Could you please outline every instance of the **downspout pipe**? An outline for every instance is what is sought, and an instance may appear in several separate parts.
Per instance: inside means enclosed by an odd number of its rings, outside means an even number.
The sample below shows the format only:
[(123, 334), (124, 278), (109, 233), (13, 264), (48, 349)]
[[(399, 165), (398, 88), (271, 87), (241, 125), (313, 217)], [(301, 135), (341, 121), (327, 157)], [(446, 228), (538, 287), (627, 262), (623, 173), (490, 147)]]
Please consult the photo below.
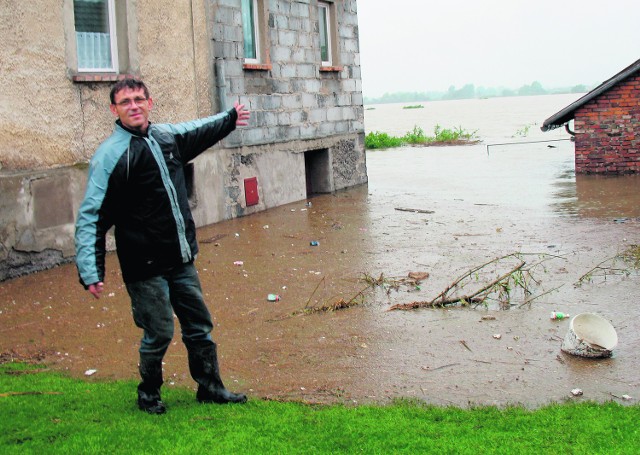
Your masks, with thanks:
[(565, 122), (565, 129), (567, 133), (574, 137), (575, 137), (575, 132), (571, 130), (569, 123), (569, 120), (566, 124)]
[(225, 61), (221, 58), (217, 58), (215, 62), (216, 88), (219, 105), (219, 112), (227, 111), (227, 99), (226, 95), (227, 91), (227, 85), (225, 73)]

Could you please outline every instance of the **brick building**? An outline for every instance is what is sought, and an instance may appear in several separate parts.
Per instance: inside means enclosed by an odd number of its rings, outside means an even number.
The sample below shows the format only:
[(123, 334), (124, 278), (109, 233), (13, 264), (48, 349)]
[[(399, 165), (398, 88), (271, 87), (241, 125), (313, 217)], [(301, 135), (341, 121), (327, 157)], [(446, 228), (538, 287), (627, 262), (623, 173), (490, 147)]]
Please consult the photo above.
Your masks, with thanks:
[[(576, 101), (544, 121), (541, 130), (546, 131), (563, 126), (575, 137), (575, 173), (598, 174), (621, 174), (640, 173), (640, 59)], [(568, 123), (573, 120), (573, 132)]]
[(150, 121), (174, 123), (207, 116), (231, 107), (237, 99), (252, 111), (250, 126), (239, 129), (195, 160), (188, 171), (190, 203), (198, 227), (308, 198), (313, 193), (327, 193), (367, 182), (364, 142), (364, 114), (361, 84), (356, 0), (30, 0), (7, 0), (0, 9), (0, 30), (4, 40), (0, 50), (2, 98), (0, 112), (0, 280), (49, 267), (74, 258), (74, 217), (84, 192), (87, 164), (99, 144), (112, 132), (114, 118), (109, 111), (109, 92), (113, 82), (128, 75), (139, 76), (148, 84), (155, 102)]

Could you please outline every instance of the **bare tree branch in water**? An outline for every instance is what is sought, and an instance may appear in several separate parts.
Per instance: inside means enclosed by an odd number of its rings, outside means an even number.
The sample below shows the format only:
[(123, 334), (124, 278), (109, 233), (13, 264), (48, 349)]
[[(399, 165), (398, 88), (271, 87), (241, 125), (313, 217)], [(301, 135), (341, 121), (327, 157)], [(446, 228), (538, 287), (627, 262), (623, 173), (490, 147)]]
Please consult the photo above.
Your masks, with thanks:
[[(547, 254), (535, 254), (539, 259), (532, 263), (527, 263), (523, 258), (530, 255), (519, 253), (512, 253), (491, 260), (468, 270), (456, 279), (434, 298), (426, 301), (415, 301), (410, 303), (393, 305), (387, 310), (408, 310), (420, 308), (438, 308), (458, 304), (465, 306), (472, 305), (487, 305), (487, 301), (496, 297), (502, 307), (507, 309), (511, 304), (513, 290), (521, 290), (524, 296), (524, 301), (520, 306), (530, 304), (534, 300), (556, 289), (550, 290), (536, 296), (532, 297), (533, 287), (541, 282), (535, 278), (534, 273), (540, 267), (544, 268), (544, 262), (561, 257)], [(480, 282), (480, 275), (493, 265), (497, 267), (500, 263), (514, 259), (517, 263), (505, 272), (487, 282), (471, 292), (461, 293), (462, 290), (473, 282)]]
[[(633, 270), (640, 270), (640, 245), (631, 245), (628, 249), (612, 257), (606, 259), (602, 261), (580, 277), (574, 284), (574, 286), (580, 286), (587, 282), (593, 282), (595, 277), (601, 277), (606, 281), (609, 276), (629, 276)], [(622, 262), (622, 267), (617, 266), (619, 262)]]

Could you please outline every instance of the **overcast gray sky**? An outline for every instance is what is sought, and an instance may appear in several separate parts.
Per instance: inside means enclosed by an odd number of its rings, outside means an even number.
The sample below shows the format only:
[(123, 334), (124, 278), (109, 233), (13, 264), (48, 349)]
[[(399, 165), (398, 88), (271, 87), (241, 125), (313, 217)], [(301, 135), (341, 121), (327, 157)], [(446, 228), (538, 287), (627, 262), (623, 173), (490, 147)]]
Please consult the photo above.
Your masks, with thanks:
[(360, 49), (364, 96), (377, 97), (385, 93), (417, 91), (446, 91), (452, 85), (459, 89), (470, 82), (476, 86), (517, 88), (538, 80), (544, 88), (599, 84), (640, 58), (640, 0), (437, 0), (358, 0), (358, 13)]

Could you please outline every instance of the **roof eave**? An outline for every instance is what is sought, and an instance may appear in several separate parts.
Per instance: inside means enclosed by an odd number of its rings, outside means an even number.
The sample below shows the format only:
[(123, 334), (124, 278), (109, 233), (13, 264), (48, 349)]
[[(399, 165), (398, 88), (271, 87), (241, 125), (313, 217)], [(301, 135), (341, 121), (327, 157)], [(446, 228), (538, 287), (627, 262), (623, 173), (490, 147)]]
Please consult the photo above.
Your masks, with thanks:
[(555, 129), (567, 123), (575, 117), (575, 111), (582, 106), (600, 95), (631, 75), (640, 70), (640, 59), (635, 62), (595, 88), (594, 89), (544, 121), (540, 129), (544, 132)]

